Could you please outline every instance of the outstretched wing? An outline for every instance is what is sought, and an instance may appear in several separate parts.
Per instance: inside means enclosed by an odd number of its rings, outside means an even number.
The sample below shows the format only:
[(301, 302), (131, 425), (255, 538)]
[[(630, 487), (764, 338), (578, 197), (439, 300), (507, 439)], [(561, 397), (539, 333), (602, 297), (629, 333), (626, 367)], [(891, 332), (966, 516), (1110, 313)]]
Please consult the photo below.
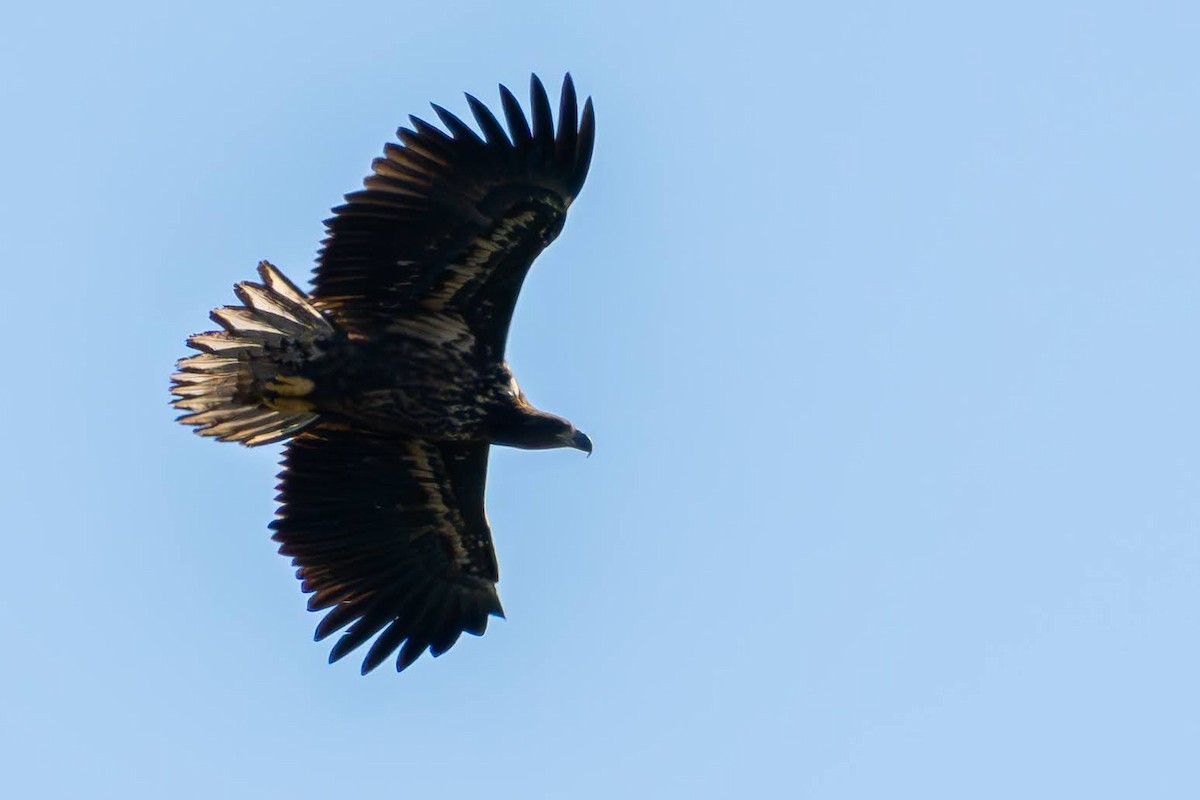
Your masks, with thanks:
[(336, 661), (378, 633), (361, 666), (364, 675), (400, 649), (396, 669), (403, 670), (428, 648), (437, 656), (449, 649), (463, 632), (483, 635), (489, 615), (504, 616), (496, 590), (498, 570), (483, 503), (488, 451), (487, 445), (442, 445), (325, 424), (303, 432), (287, 445), (281, 474), (278, 517), (272, 524), (282, 554), (291, 556), (312, 610), (331, 609), (317, 626), (317, 641), (350, 624), (332, 650), (329, 661)]
[(386, 144), (384, 157), (376, 159), (364, 190), (347, 195), (347, 203), (334, 209), (315, 271), (313, 297), (345, 326), (367, 332), (386, 325), (388, 320), (414, 309), (455, 311), (466, 319), (482, 345), (501, 357), (517, 295), (532, 261), (561, 231), (569, 205), (579, 192), (587, 174), (594, 143), (594, 113), (590, 97), (579, 115), (575, 89), (569, 73), (564, 79), (556, 131), (547, 93), (537, 76), (531, 77), (531, 125), (510, 90), (499, 87), (508, 131), (478, 99), (466, 97), (483, 137), (443, 107), (433, 106), (448, 133), (413, 116), (411, 128), (398, 129), (399, 144)]

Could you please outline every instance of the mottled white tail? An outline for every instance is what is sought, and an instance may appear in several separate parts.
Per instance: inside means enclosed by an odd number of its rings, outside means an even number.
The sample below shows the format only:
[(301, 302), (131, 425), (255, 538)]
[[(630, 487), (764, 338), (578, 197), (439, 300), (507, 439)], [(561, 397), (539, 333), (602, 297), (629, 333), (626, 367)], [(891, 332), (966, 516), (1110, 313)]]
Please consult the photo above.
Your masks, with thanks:
[(241, 282), (234, 289), (243, 305), (218, 308), (209, 316), (225, 330), (198, 334), (188, 338), (188, 345), (201, 353), (179, 360), (178, 371), (172, 377), (173, 406), (187, 412), (177, 421), (195, 427), (198, 434), (252, 446), (279, 441), (299, 432), (318, 418), (304, 397), (313, 385), (296, 372), (319, 351), (320, 342), (335, 333), (331, 325), (304, 293), (265, 260), (257, 267), (263, 283)]

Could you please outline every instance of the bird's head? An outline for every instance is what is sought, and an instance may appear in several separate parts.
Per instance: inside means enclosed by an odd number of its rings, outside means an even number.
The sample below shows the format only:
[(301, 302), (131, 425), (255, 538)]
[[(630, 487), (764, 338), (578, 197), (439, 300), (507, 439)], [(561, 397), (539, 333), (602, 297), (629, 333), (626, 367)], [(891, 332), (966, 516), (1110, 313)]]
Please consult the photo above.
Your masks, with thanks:
[(583, 451), (590, 456), (592, 452), (592, 443), (589, 437), (564, 418), (526, 406), (522, 408), (514, 408), (493, 418), (492, 443), (527, 449), (538, 449), (571, 448)]

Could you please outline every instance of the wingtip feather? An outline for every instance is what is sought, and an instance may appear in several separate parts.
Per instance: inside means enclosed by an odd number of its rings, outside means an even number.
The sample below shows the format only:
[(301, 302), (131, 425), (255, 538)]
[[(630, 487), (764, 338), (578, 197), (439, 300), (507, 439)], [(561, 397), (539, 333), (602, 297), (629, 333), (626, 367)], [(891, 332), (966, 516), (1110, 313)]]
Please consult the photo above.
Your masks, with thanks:
[(532, 74), (530, 83), (532, 127), (532, 137), (547, 151), (553, 151), (555, 134), (553, 116), (547, 92), (538, 75)]
[(492, 146), (511, 146), (510, 140), (504, 129), (490, 109), (473, 95), (466, 93), (466, 98), (472, 113), (488, 144)]
[(526, 145), (533, 138), (526, 115), (515, 95), (502, 83), (499, 87), (502, 107), (514, 147), (520, 148)]
[(578, 103), (575, 87), (568, 73), (564, 80), (560, 95), (558, 130), (557, 138), (561, 141), (565, 136), (573, 137), (578, 131)]
[(483, 141), (476, 132), (459, 117), (438, 104), (430, 103), (438, 117), (454, 139), (459, 142), (463, 142), (478, 145), (483, 145)]

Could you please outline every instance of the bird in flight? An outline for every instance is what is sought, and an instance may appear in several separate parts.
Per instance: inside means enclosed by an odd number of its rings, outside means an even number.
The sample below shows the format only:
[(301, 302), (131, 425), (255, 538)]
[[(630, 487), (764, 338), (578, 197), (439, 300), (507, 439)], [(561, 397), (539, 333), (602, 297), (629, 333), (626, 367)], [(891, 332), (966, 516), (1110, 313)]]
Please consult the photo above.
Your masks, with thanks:
[(534, 258), (557, 237), (588, 172), (594, 144), (594, 113), (590, 97), (580, 112), (572, 78), (564, 77), (556, 125), (544, 84), (532, 76), (529, 118), (508, 88), (499, 87), (505, 125), (474, 96), (466, 99), (480, 132), (435, 104), (442, 129), (414, 116), (374, 162), (362, 190), (349, 194), (328, 220), (309, 294), (302, 291), (269, 262), (259, 263), (260, 282), (242, 282), (234, 288), (240, 304), (218, 308), (210, 316), (222, 330), (192, 335), (187, 344), (200, 353), (180, 359), (170, 387), (180, 420), (202, 435), (253, 446), (286, 440), (279, 486), (277, 517), (271, 524), (281, 554), (291, 557), (311, 611), (326, 611), (315, 632), (318, 641), (344, 629), (329, 655), (333, 663), (375, 637), (363, 658), (363, 675), (394, 655), (397, 670), (403, 670), (428, 649), (436, 656), (448, 650), (464, 632), (483, 635), (489, 615), (504, 616), (496, 588), (499, 574), (483, 500), (490, 445), (535, 449), (570, 447), (591, 454), (592, 442), (569, 421), (531, 406), (505, 359), (506, 338), (518, 294)]

